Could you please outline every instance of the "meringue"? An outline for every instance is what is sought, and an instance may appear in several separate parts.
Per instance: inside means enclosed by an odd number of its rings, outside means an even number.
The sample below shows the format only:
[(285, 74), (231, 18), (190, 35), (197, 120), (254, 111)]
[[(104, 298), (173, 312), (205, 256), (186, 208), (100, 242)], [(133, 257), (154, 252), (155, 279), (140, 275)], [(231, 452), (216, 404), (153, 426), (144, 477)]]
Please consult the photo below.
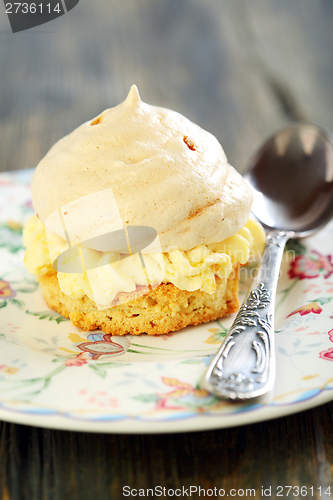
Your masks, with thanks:
[[(114, 211), (119, 227), (132, 226), (153, 227), (157, 232), (162, 252), (190, 250), (201, 245), (209, 245), (223, 241), (240, 231), (248, 220), (253, 199), (251, 189), (239, 173), (228, 164), (224, 151), (215, 137), (178, 113), (165, 108), (149, 105), (141, 101), (137, 88), (133, 84), (125, 101), (116, 107), (106, 110), (92, 120), (85, 123), (55, 144), (37, 166), (33, 178), (31, 188), (34, 209), (40, 220), (50, 232), (64, 238), (63, 228), (56, 223), (53, 214), (63, 207), (87, 196), (112, 189), (112, 197), (104, 196), (103, 212)], [(89, 234), (96, 234), (96, 217), (83, 217), (79, 209), (71, 224), (72, 242), (83, 242)], [(102, 234), (104, 229), (100, 226), (98, 230)]]

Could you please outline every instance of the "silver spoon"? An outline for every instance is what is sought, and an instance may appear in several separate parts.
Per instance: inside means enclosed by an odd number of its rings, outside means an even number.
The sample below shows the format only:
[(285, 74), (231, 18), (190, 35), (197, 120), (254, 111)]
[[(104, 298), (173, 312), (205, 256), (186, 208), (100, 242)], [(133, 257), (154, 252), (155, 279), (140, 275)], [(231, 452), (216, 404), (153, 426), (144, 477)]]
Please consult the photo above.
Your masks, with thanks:
[(255, 197), (252, 211), (267, 231), (267, 242), (263, 258), (243, 303), (232, 326), (208, 369), (203, 382), (203, 388), (221, 398), (232, 400), (246, 400), (264, 395), (273, 388), (275, 377), (274, 320), (275, 295), (284, 248), (288, 239), (308, 236), (324, 226), (333, 217), (333, 137), (330, 132), (311, 124), (303, 123), (296, 123), (278, 132), (268, 140), (255, 156), (245, 177), (253, 187)]

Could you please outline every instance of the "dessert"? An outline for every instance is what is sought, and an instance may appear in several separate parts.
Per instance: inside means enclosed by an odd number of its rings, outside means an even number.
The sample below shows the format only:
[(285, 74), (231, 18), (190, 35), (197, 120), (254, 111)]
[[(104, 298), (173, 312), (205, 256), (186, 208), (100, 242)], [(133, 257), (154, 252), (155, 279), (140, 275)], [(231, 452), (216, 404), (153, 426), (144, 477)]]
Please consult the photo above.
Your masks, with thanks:
[(265, 240), (264, 230), (250, 216), (252, 197), (250, 188), (240, 174), (229, 165), (223, 150), (216, 138), (174, 111), (142, 103), (136, 86), (132, 87), (125, 101), (85, 123), (55, 144), (37, 166), (31, 185), (33, 205), (36, 213), (24, 227), (24, 242), (26, 246), (25, 265), (30, 273), (37, 275), (45, 300), (49, 306), (71, 320), (74, 325), (87, 330), (101, 329), (108, 334), (161, 334), (222, 317), (238, 310), (238, 274), (240, 265), (246, 264), (250, 254), (261, 249)]

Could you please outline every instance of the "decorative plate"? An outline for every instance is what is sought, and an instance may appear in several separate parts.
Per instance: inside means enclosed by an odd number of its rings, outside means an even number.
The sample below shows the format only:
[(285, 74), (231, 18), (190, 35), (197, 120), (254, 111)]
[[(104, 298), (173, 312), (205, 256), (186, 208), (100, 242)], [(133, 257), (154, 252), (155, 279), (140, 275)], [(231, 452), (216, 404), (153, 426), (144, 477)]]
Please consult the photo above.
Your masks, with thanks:
[[(32, 213), (29, 184), (32, 174), (31, 170), (0, 174), (0, 418), (12, 422), (62, 429), (105, 432), (144, 433), (202, 430), (240, 425), (278, 417), (313, 407), (333, 399), (333, 265), (331, 256), (333, 232), (332, 223), (315, 236), (305, 241), (290, 243), (283, 262), (277, 295), (276, 320), (277, 377), (273, 393), (260, 402), (241, 404), (223, 402), (201, 389), (200, 382), (207, 367), (232, 322), (233, 317), (157, 337), (141, 336), (111, 337), (100, 332), (84, 332), (47, 307), (35, 279), (26, 272), (22, 262), (24, 254), (21, 237), (22, 225)], [(247, 284), (245, 278), (241, 276), (241, 292), (245, 292)]]

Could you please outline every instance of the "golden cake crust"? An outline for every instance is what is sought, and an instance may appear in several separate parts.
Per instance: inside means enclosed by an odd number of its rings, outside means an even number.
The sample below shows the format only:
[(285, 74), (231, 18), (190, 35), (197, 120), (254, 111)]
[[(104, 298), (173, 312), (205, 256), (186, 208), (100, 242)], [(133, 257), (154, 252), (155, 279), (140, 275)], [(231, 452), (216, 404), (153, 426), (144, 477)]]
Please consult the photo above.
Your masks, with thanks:
[(119, 294), (117, 298), (120, 303), (115, 307), (99, 310), (91, 299), (86, 296), (80, 299), (73, 299), (65, 295), (60, 289), (56, 273), (47, 274), (38, 278), (45, 299), (49, 307), (72, 321), (73, 325), (88, 331), (100, 329), (108, 334), (117, 335), (123, 335), (127, 334), (136, 335), (143, 333), (150, 335), (159, 335), (178, 330), (189, 325), (195, 325), (217, 319), (237, 311), (239, 307), (238, 294), (238, 284), (239, 264), (235, 264), (229, 279), (221, 279), (216, 276), (216, 288), (215, 293), (211, 295), (198, 290), (192, 291), (181, 290), (170, 283), (163, 283), (144, 294), (132, 299), (121, 304), (122, 297), (128, 299), (127, 294)]

